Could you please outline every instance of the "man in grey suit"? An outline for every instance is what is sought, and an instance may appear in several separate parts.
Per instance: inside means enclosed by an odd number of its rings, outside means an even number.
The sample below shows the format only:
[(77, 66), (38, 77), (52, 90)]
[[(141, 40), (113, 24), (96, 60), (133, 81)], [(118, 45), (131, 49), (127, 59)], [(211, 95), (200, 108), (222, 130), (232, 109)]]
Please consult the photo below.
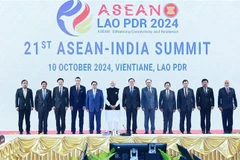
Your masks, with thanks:
[(145, 134), (148, 134), (149, 128), (149, 120), (150, 118), (151, 126), (151, 133), (154, 134), (155, 130), (155, 110), (159, 109), (158, 108), (157, 92), (156, 88), (152, 87), (152, 81), (151, 79), (147, 79), (145, 82), (147, 86), (143, 88), (142, 89), (141, 99), (142, 109), (144, 112), (145, 121), (144, 119)]
[(165, 82), (164, 86), (165, 88), (165, 90), (162, 90), (160, 94), (159, 105), (160, 111), (163, 112), (164, 122), (163, 134), (166, 134), (167, 130), (167, 126), (168, 126), (169, 132), (169, 134), (173, 134), (172, 129), (173, 114), (176, 110), (176, 100), (174, 91), (170, 90), (171, 85), (170, 82)]

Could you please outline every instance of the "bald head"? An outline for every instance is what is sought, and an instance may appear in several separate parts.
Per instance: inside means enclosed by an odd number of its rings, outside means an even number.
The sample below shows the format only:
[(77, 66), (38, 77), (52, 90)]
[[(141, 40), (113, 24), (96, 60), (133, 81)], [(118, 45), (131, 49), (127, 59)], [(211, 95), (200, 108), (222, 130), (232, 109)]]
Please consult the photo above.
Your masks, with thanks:
[(111, 80), (113, 81), (110, 81), (110, 85), (111, 87), (115, 87), (116, 84), (115, 81)]
[(224, 83), (225, 87), (228, 88), (230, 84), (229, 80), (225, 80)]

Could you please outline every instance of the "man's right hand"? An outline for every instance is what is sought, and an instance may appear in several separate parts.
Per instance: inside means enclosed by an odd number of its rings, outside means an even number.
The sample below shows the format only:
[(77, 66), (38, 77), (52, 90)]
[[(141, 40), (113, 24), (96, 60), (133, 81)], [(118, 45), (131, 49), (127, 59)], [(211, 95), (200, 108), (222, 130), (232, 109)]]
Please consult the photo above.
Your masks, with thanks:
[(160, 109), (161, 112), (163, 112), (163, 109)]
[(70, 110), (73, 111), (73, 106), (70, 106)]
[(88, 108), (87, 110), (86, 108), (86, 112), (89, 112)]
[(222, 106), (221, 108), (220, 106), (219, 109), (222, 113), (223, 109)]
[(123, 110), (126, 110), (126, 106), (122, 107), (125, 109)]
[(180, 111), (180, 109), (176, 109), (178, 110), (179, 113)]
[(198, 108), (196, 109), (201, 110), (201, 107), (199, 106), (196, 107)]
[(142, 111), (146, 110), (144, 109), (146, 108), (142, 108)]
[(52, 110), (56, 110), (56, 107), (54, 106), (53, 105)]
[(16, 111), (19, 111), (19, 109), (20, 108), (16, 107)]

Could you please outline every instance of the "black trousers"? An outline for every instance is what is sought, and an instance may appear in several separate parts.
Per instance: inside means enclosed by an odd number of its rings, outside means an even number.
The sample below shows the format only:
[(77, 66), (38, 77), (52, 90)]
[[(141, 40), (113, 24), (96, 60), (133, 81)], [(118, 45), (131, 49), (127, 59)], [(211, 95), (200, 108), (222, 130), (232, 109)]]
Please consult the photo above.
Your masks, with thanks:
[(48, 120), (49, 111), (48, 110), (44, 110), (42, 111), (38, 111), (38, 117), (39, 121), (38, 126), (38, 133), (40, 133), (44, 132), (44, 134), (47, 134)]
[(200, 113), (201, 121), (201, 128), (203, 133), (208, 132), (210, 131), (211, 123), (211, 108), (205, 108), (201, 107)]
[(168, 109), (163, 111), (163, 115), (164, 125), (163, 132), (166, 132), (168, 127), (169, 132), (172, 132), (172, 128), (173, 116), (173, 111), (169, 111)]
[(84, 109), (83, 111), (82, 107), (76, 108), (77, 107), (73, 108), (72, 112), (71, 113), (72, 116), (71, 129), (72, 132), (76, 132), (76, 122), (77, 114), (78, 112), (79, 124), (79, 132), (83, 132), (84, 116)]
[(27, 133), (30, 132), (30, 118), (31, 110), (29, 109), (22, 109), (24, 110), (20, 110), (18, 111), (19, 117), (18, 123), (19, 131), (21, 134), (23, 131), (23, 126), (22, 128), (23, 124), (23, 120), (25, 116), (26, 130)]
[(187, 132), (190, 132), (191, 130), (191, 118), (192, 110), (186, 110), (184, 111), (180, 110), (180, 131), (183, 132), (185, 131), (184, 127), (185, 119), (186, 117), (187, 123)]
[[(57, 132), (60, 133), (60, 130), (63, 134), (65, 131), (66, 126), (65, 122), (66, 112), (65, 107), (58, 107), (60, 108), (56, 108), (55, 112), (55, 116), (56, 122)], [(61, 124), (60, 122), (61, 120)]]
[(224, 133), (232, 133), (233, 119), (233, 109), (223, 109), (222, 114), (222, 123), (224, 131)]
[(131, 131), (131, 119), (132, 121), (132, 131), (135, 132), (136, 132), (137, 128), (137, 109), (135, 108), (129, 108), (131, 109), (126, 109), (127, 124), (127, 132), (130, 133)]

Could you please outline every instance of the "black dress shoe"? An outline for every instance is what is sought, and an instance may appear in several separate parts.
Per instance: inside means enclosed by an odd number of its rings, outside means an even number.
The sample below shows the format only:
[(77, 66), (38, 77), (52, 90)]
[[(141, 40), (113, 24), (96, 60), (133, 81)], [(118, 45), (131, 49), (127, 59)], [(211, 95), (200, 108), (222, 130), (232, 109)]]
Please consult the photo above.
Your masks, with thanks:
[(44, 134), (47, 134), (47, 132), (44, 132)]
[(145, 134), (148, 134), (148, 131), (145, 131)]
[(207, 134), (211, 134), (211, 132), (209, 131), (207, 132), (205, 133)]
[(101, 134), (101, 132), (97, 132), (97, 134)]
[(79, 132), (79, 134), (85, 134), (83, 132)]
[(155, 132), (153, 131), (151, 131), (151, 134), (155, 134)]
[(133, 134), (137, 134), (137, 132), (135, 131), (133, 131)]
[(193, 134), (190, 132), (190, 131), (186, 133), (188, 134)]
[(62, 132), (62, 134), (65, 134), (65, 132)]
[(27, 132), (27, 135), (31, 135), (31, 133), (29, 132)]
[(60, 134), (60, 130), (59, 132), (56, 133), (59, 134)]
[(93, 132), (90, 132), (90, 134), (93, 134)]
[(166, 134), (166, 131), (163, 131), (163, 134)]
[(173, 132), (171, 131), (169, 131), (169, 134), (173, 134)]
[(72, 132), (72, 134), (75, 134), (75, 132)]
[(23, 133), (24, 132), (20, 132), (21, 136)]

